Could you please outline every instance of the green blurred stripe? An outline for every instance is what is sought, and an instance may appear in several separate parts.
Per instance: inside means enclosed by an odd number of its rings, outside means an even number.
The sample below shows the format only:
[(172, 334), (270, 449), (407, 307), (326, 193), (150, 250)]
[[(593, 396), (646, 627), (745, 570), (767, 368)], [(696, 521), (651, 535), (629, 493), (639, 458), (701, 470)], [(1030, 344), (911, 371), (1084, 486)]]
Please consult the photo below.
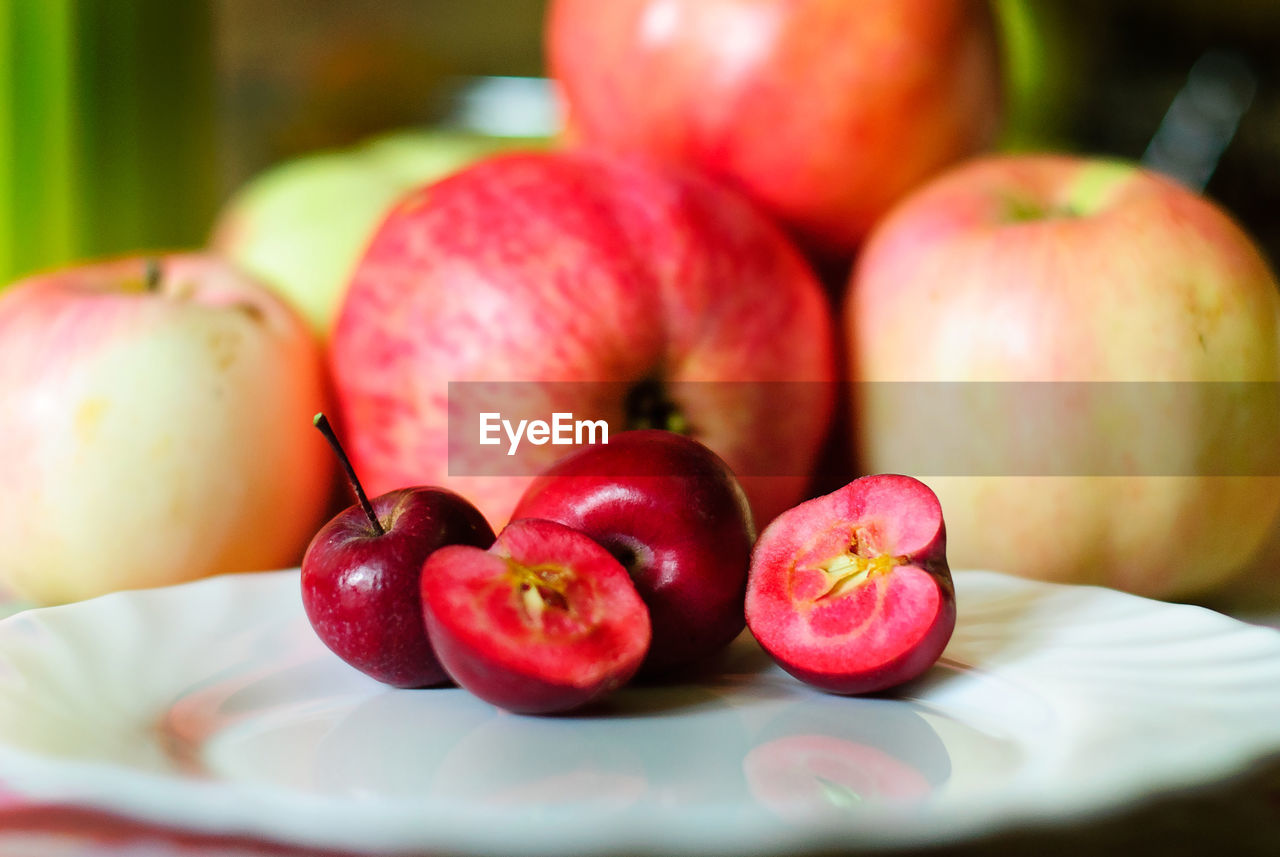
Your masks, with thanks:
[(83, 247), (92, 255), (145, 247), (201, 244), (214, 213), (217, 189), (215, 134), (215, 88), (211, 6), (198, 0), (133, 0), (109, 3), (81, 0), (83, 13), (80, 34), (82, 60), (76, 89), (86, 95), (80, 108), (90, 131), (80, 137), (79, 167), (86, 179), (87, 209), (94, 217)]
[(16, 155), (14, 145), (16, 108), (14, 102), (14, 59), (15, 27), (10, 14), (0, 14), (0, 282), (7, 282), (15, 268), (14, 261), (15, 245), (13, 207), (12, 203), (15, 193), (14, 170)]
[(5, 281), (16, 274), (70, 255), (76, 246), (75, 207), (72, 196), (74, 177), (74, 96), (72, 89), (76, 0), (8, 0), (4, 4), (4, 38), (1, 45), (6, 105), (2, 114), (4, 143), (3, 180), (5, 251), (0, 259)]
[(202, 243), (216, 208), (218, 189), (211, 0), (0, 0), (0, 279), (84, 257), (162, 247), (193, 246)]

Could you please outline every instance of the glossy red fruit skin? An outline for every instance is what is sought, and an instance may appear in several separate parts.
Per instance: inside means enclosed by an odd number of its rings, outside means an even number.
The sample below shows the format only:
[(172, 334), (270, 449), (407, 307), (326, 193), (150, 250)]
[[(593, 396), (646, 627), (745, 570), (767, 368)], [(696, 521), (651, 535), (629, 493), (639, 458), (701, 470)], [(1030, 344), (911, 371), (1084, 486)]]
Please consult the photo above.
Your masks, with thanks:
[[(426, 561), (421, 579), (423, 617), (440, 662), (458, 684), (491, 704), (520, 714), (549, 714), (568, 711), (593, 702), (628, 682), (641, 664), (651, 639), (648, 612), (622, 565), (587, 535), (555, 522), (525, 518), (508, 524), (489, 551), (460, 546), (441, 548)], [(564, 588), (538, 600), (537, 619), (530, 608), (527, 574), (512, 569), (545, 569)]]
[(387, 492), (370, 501), (386, 533), (378, 536), (359, 504), (340, 512), (315, 535), (306, 552), (301, 566), (301, 591), (304, 610), (314, 630), (327, 647), (353, 667), (382, 682), (397, 687), (428, 687), (450, 681), (437, 659), (422, 624), (419, 578), (427, 556), (445, 545), (463, 544), (485, 549), (495, 541), (492, 528), (478, 510), (458, 494), (438, 487), (414, 487)]
[[(828, 495), (802, 503), (780, 516), (763, 532), (754, 549), (746, 599), (746, 620), (758, 642), (785, 670), (802, 681), (834, 694), (863, 694), (885, 690), (920, 676), (939, 659), (953, 631), (956, 619), (954, 587), (945, 555), (946, 536), (941, 507), (931, 489), (909, 476), (867, 475)], [(818, 563), (856, 549), (857, 553), (884, 564), (861, 583), (821, 599), (832, 578), (816, 570)]]
[(755, 530), (747, 498), (729, 467), (707, 447), (688, 437), (664, 430), (637, 430), (614, 435), (608, 443), (582, 449), (556, 463), (532, 483), (517, 505), (514, 516), (555, 520), (590, 535), (623, 563), (650, 612), (653, 640), (641, 672), (654, 677), (700, 659), (728, 645), (745, 627), (743, 604)]

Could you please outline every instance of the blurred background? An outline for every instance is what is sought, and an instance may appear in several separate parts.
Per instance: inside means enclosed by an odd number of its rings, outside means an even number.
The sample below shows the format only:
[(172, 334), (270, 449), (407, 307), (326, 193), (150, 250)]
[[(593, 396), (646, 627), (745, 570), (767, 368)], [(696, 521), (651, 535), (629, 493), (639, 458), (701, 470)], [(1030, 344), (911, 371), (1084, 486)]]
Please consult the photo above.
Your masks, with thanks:
[[(314, 150), (342, 147), (379, 133), (411, 126), (447, 124), (515, 136), (553, 132), (555, 114), (542, 75), (541, 0), (0, 0), (0, 279), (91, 255), (202, 244), (218, 208), (236, 188), (264, 167)], [(1245, 223), (1274, 261), (1280, 257), (1280, 2), (1266, 0), (994, 0), (1004, 28), (1010, 112), (1002, 146), (1012, 149), (1059, 149), (1113, 154), (1145, 161), (1200, 184)]]

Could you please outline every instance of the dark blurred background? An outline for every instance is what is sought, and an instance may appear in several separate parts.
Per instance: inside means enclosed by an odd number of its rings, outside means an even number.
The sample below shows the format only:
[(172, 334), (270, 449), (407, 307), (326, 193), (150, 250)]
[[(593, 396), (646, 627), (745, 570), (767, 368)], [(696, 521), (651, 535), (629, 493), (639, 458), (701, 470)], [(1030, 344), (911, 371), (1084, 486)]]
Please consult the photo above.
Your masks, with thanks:
[[(1043, 78), (1024, 92), (1028, 100), (1042, 97), (1041, 107), (1016, 103), (1013, 121), (1024, 122), (1033, 138), (1041, 129), (1044, 142), (1075, 150), (1113, 154), (1134, 159), (1143, 158), (1162, 123), (1172, 128), (1190, 125), (1181, 135), (1165, 135), (1165, 162), (1173, 150), (1185, 149), (1184, 160), (1194, 160), (1198, 150), (1208, 145), (1201, 135), (1206, 125), (1215, 131), (1232, 132), (1207, 184), (1207, 192), (1234, 213), (1264, 245), (1273, 264), (1280, 258), (1280, 3), (1275, 0), (1024, 0), (1001, 2), (1007, 22), (1013, 8), (1035, 9), (1043, 51), (1039, 60)], [(1203, 73), (1197, 89), (1187, 80), (1195, 68)], [(1236, 107), (1245, 107), (1237, 125), (1228, 119)], [(1169, 112), (1177, 99), (1182, 109)], [(1213, 128), (1220, 112), (1222, 128)]]
[(222, 0), (213, 0), (217, 12), (216, 31), (225, 152), (224, 168), (231, 186), (268, 163), (310, 150), (346, 145), (386, 130), (441, 121), (454, 108), (454, 94), (468, 78), (487, 76), (539, 76), (543, 74), (541, 29), (546, 0)]
[[(0, 12), (0, 269), (2, 278), (76, 257), (154, 247), (200, 244), (218, 207), (237, 186), (266, 166), (316, 149), (344, 146), (380, 132), (459, 119), (459, 106), (475, 81), (538, 78), (542, 73), (541, 29), (544, 0), (108, 0), (7, 0)], [(1049, 148), (1113, 154), (1208, 178), (1207, 191), (1241, 219), (1275, 261), (1280, 255), (1280, 2), (1273, 0), (993, 0), (1004, 27), (1010, 107), (1005, 149)], [(520, 117), (519, 98), (545, 98), (546, 89), (500, 87), (488, 110)], [(526, 112), (545, 124), (545, 104)]]

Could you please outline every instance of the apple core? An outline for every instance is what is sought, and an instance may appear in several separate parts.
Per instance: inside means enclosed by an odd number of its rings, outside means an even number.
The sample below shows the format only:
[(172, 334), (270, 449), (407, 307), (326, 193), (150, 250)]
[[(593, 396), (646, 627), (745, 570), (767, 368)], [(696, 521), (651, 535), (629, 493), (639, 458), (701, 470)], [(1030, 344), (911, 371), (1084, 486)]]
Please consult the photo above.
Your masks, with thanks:
[(562, 613), (572, 613), (567, 597), (567, 591), (573, 575), (568, 570), (560, 567), (544, 565), (533, 567), (524, 565), (513, 559), (507, 558), (509, 582), (518, 594), (526, 616), (534, 625), (543, 626), (543, 614), (549, 609)]
[(865, 552), (855, 542), (847, 552), (832, 557), (812, 567), (798, 567), (794, 570), (792, 579), (793, 593), (801, 600), (800, 594), (816, 576), (805, 572), (817, 571), (821, 575), (819, 592), (807, 600), (815, 602), (840, 598), (870, 580), (890, 573), (894, 567), (905, 564), (906, 558)]

